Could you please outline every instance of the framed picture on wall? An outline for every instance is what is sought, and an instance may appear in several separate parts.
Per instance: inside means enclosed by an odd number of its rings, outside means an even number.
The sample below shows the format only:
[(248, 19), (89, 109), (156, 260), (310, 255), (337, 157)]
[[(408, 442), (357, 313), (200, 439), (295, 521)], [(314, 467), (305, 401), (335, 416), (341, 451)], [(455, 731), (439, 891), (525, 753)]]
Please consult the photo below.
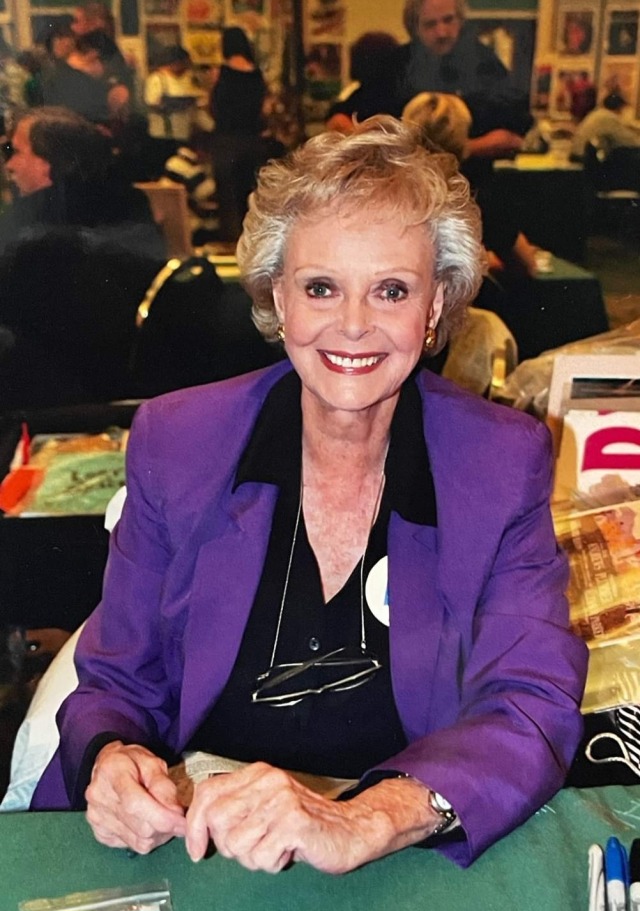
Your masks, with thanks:
[(600, 73), (600, 91), (602, 95), (615, 92), (621, 95), (627, 102), (635, 107), (637, 102), (638, 79), (637, 66), (636, 62), (621, 61), (615, 58), (605, 58), (601, 64)]
[(146, 32), (148, 65), (150, 70), (156, 67), (165, 48), (181, 44), (181, 34), (179, 25), (171, 23), (153, 23), (147, 25)]
[(220, 28), (224, 21), (224, 15), (225, 11), (224, 0), (187, 0), (185, 7), (185, 11), (186, 21), (188, 25), (204, 29), (211, 29)]
[(341, 0), (309, 0), (305, 20), (309, 40), (317, 40), (323, 35), (333, 39), (345, 37), (346, 13), (346, 3)]
[(638, 9), (613, 9), (608, 12), (607, 20), (605, 52), (610, 56), (635, 56), (638, 49), (638, 37), (639, 15)]
[(309, 46), (305, 62), (305, 73), (308, 91), (312, 98), (323, 100), (332, 98), (340, 92), (341, 84), (342, 58), (342, 45), (334, 43), (317, 42)]
[(561, 7), (558, 13), (556, 47), (558, 54), (565, 56), (581, 56), (593, 54), (597, 46), (597, 9), (593, 6), (578, 7)]
[(253, 13), (262, 16), (265, 12), (265, 0), (232, 0), (232, 12), (234, 16), (237, 16), (248, 13)]
[(218, 29), (189, 29), (185, 34), (184, 38), (185, 46), (189, 53), (193, 63), (197, 65), (208, 66), (217, 65), (222, 62), (221, 45), (221, 31)]
[(558, 70), (554, 86), (552, 110), (555, 115), (569, 116), (578, 120), (583, 119), (586, 114), (595, 107), (597, 91), (592, 68), (571, 68), (560, 66)]
[(121, 36), (118, 41), (120, 49), (126, 59), (132, 61), (136, 72), (141, 73), (144, 71), (145, 61), (145, 50), (142, 38), (138, 36)]
[(179, 0), (144, 0), (144, 10), (146, 15), (151, 16), (174, 16), (177, 14), (179, 5)]
[[(552, 109), (554, 114), (570, 116), (574, 114), (574, 107), (577, 99), (586, 93), (590, 93), (595, 97), (595, 86), (592, 71), (589, 69), (560, 66), (557, 72), (552, 95)], [(590, 109), (595, 106), (592, 102)]]

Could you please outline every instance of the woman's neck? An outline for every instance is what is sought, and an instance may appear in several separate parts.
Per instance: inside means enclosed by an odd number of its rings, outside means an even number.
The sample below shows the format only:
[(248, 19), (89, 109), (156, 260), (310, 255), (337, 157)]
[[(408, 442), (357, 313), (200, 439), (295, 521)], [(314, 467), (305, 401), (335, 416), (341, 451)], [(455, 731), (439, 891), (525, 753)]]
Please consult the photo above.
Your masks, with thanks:
[(383, 468), (388, 447), (391, 422), (397, 401), (396, 397), (365, 411), (349, 412), (325, 409), (314, 400), (309, 401), (303, 392), (302, 402), (303, 430), (302, 436), (303, 468), (306, 477), (315, 474), (338, 477), (343, 475), (363, 477), (370, 474), (379, 475)]

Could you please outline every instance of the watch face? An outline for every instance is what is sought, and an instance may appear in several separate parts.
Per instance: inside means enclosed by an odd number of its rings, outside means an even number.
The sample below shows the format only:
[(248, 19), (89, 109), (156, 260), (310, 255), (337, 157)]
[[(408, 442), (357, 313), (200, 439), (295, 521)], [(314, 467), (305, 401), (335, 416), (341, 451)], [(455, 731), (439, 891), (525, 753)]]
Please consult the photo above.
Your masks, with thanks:
[(436, 809), (443, 812), (448, 812), (452, 810), (452, 806), (446, 799), (436, 792), (433, 792), (433, 804)]

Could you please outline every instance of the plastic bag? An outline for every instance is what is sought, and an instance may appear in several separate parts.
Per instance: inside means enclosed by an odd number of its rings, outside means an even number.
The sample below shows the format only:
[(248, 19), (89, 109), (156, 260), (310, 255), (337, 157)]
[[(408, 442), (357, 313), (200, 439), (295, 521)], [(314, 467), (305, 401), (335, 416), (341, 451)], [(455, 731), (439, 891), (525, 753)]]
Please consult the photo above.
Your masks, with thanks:
[(157, 882), (147, 883), (122, 887), (78, 892), (55, 898), (43, 898), (25, 901), (19, 903), (19, 911), (99, 911), (169, 911), (173, 911), (169, 882), (164, 879)]
[(581, 355), (592, 354), (616, 354), (627, 355), (640, 353), (640, 319), (621, 327), (547, 351), (535, 358), (523, 361), (507, 378), (500, 392), (499, 400), (520, 410), (527, 411), (544, 420), (547, 412), (549, 392), (555, 357), (561, 354)]

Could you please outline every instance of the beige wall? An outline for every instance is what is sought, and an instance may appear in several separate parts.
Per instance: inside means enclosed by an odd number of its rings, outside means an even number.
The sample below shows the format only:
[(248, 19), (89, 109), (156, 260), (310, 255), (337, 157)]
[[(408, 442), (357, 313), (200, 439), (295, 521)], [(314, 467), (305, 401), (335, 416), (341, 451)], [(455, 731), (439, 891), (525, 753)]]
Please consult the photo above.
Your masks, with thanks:
[(404, 4), (403, 0), (380, 0), (376, 2), (369, 0), (346, 0), (347, 11), (347, 43), (350, 43), (361, 34), (368, 31), (387, 31), (404, 43), (407, 39), (407, 34), (402, 25), (402, 11)]

